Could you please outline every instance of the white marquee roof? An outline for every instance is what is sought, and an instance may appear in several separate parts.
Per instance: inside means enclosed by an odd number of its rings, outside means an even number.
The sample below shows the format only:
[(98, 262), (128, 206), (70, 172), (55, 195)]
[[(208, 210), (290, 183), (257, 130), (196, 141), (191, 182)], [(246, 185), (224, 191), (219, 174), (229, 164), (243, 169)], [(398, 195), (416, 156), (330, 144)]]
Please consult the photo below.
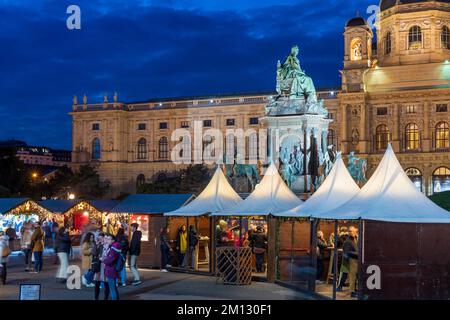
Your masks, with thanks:
[(329, 174), (321, 185), (313, 195), (302, 204), (290, 210), (275, 214), (275, 216), (290, 217), (311, 217), (312, 214), (317, 214), (331, 210), (336, 208), (348, 201), (358, 193), (360, 189), (349, 173), (343, 161), (340, 152)]
[(255, 189), (245, 200), (233, 207), (214, 214), (212, 215), (219, 216), (264, 216), (288, 210), (298, 205), (302, 202), (289, 188), (284, 182), (278, 172), (278, 170), (275, 165), (271, 163), (259, 185)]
[(242, 201), (241, 197), (237, 194), (229, 183), (219, 166), (218, 166), (212, 178), (204, 190), (192, 201), (188, 204), (176, 210), (163, 214), (166, 216), (198, 216), (223, 210), (234, 206)]
[(313, 214), (313, 218), (332, 219), (358, 219), (395, 222), (426, 223), (450, 223), (450, 213), (435, 204), (416, 188), (404, 171), (397, 159), (390, 145), (389, 144), (384, 156), (373, 175), (356, 196), (341, 206), (323, 213)]

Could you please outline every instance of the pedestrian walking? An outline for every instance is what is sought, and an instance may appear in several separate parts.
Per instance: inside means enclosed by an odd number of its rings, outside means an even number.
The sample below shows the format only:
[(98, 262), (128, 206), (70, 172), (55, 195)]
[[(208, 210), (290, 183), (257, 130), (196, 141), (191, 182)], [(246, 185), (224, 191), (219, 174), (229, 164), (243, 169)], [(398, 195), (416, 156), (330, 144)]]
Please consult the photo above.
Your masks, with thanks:
[(131, 226), (132, 234), (129, 251), (129, 257), (130, 255), (129, 264), (130, 270), (133, 276), (133, 280), (132, 285), (137, 285), (141, 284), (140, 276), (137, 267), (137, 260), (140, 254), (141, 246), (142, 232), (138, 230), (139, 228), (139, 224), (134, 222)]
[[(122, 256), (125, 260), (126, 262), (128, 252), (129, 250), (129, 243), (127, 237), (125, 233), (125, 229), (121, 227), (118, 230), (116, 237), (116, 241), (120, 244), (121, 248), (121, 252)], [(124, 262), (124, 268), (120, 271), (119, 284), (123, 287), (127, 286), (126, 285), (126, 277), (127, 279), (126, 272), (126, 267)]]
[[(105, 240), (105, 236), (103, 233), (99, 233), (99, 235), (97, 236), (95, 249), (93, 253), (93, 257), (92, 270), (94, 274), (93, 280), (95, 285), (94, 296), (94, 300), (99, 300), (100, 291), (103, 287), (104, 290), (104, 300), (108, 300), (109, 294), (109, 287), (106, 282), (105, 271), (105, 265), (103, 261), (105, 260), (110, 249), (109, 244)], [(87, 283), (89, 283), (90, 279), (86, 277)]]
[(161, 228), (160, 233), (160, 240), (161, 260), (161, 267), (160, 265), (161, 272), (168, 272), (167, 268), (171, 267), (169, 260), (170, 262), (170, 257), (173, 250), (170, 245), (168, 239), (169, 228)]
[(34, 225), (34, 231), (31, 238), (31, 244), (32, 252), (34, 260), (34, 269), (33, 273), (38, 273), (42, 271), (43, 265), (43, 259), (42, 259), (44, 248), (44, 239), (45, 235), (41, 227), (40, 222), (35, 222)]
[(7, 272), (7, 264), (8, 258), (11, 252), (10, 248), (9, 247), (9, 236), (5, 234), (2, 232), (0, 232), (0, 271), (2, 284), (4, 285), (6, 284)]
[(31, 243), (31, 238), (33, 234), (32, 226), (30, 222), (26, 222), (22, 227), (20, 231), (21, 237), (20, 241), (21, 249), (24, 255), (25, 271), (30, 271), (31, 269), (31, 256), (32, 252)]
[(57, 253), (60, 264), (58, 270), (56, 277), (62, 283), (66, 282), (67, 278), (67, 271), (69, 264), (69, 256), (71, 245), (71, 241), (67, 227), (61, 227), (58, 232), (57, 239)]
[(124, 267), (125, 262), (122, 256), (121, 251), (121, 247), (120, 243), (116, 241), (116, 239), (114, 235), (109, 234), (105, 236), (105, 242), (109, 244), (110, 248), (104, 261), (105, 267), (105, 273), (106, 281), (108, 285), (112, 300), (119, 300), (119, 295), (117, 285), (117, 279), (119, 278), (119, 274), (120, 270)]
[[(81, 248), (82, 265), (81, 267), (83, 274), (84, 275), (88, 274), (92, 267), (93, 258), (93, 254), (95, 250), (95, 241), (93, 233), (89, 232), (88, 232), (84, 238)], [(93, 280), (89, 278), (89, 284), (87, 281), (85, 276), (83, 276), (82, 279), (82, 283), (87, 287), (91, 287), (96, 286), (90, 282)]]

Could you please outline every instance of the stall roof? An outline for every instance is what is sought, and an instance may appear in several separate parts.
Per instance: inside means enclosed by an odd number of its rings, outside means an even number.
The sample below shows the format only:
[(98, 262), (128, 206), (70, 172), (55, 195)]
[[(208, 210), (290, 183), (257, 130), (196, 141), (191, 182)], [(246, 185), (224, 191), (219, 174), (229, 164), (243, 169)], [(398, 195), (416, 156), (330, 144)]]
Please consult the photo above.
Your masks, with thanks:
[(77, 204), (81, 202), (80, 200), (68, 200), (58, 199), (56, 200), (51, 199), (47, 200), (39, 201), (38, 203), (50, 211), (54, 213), (64, 213)]
[(121, 202), (118, 200), (88, 200), (90, 201), (86, 201), (98, 210), (102, 212), (109, 212)]
[(29, 200), (32, 200), (28, 198), (0, 198), (0, 214), (5, 214), (11, 210), (19, 206)]
[(314, 218), (347, 220), (358, 219), (394, 222), (417, 223), (450, 223), (450, 213), (435, 204), (416, 188), (404, 171), (397, 159), (390, 144), (389, 144), (385, 153), (380, 163), (372, 176), (357, 195), (341, 206), (332, 210), (318, 214), (313, 214)]
[(204, 190), (192, 201), (188, 204), (174, 211), (164, 213), (168, 216), (198, 216), (215, 212), (230, 208), (242, 201), (241, 197), (237, 194), (230, 184), (218, 165), (216, 170), (210, 181)]
[(302, 204), (290, 210), (274, 214), (275, 216), (290, 217), (310, 217), (314, 214), (317, 214), (331, 210), (340, 206), (356, 195), (361, 190), (349, 173), (343, 161), (340, 153), (339, 153), (331, 171), (325, 180), (314, 194)]
[(256, 215), (263, 216), (288, 210), (301, 204), (302, 202), (289, 188), (284, 182), (278, 172), (278, 170), (272, 162), (258, 186), (255, 189), (247, 198), (235, 206), (229, 209), (223, 210), (211, 215), (218, 216), (247, 216)]
[(111, 210), (112, 213), (123, 213), (146, 214), (160, 214), (172, 211), (180, 207), (185, 204), (193, 198), (193, 194), (135, 194), (127, 197)]

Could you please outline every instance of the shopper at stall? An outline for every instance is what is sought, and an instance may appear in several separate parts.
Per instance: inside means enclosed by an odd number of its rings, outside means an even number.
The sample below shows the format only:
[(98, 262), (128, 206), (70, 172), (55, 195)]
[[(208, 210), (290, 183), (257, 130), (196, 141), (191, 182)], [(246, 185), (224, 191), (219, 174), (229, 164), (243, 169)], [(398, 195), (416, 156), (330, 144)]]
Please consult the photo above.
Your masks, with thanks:
[(230, 241), (228, 229), (228, 225), (226, 221), (224, 220), (220, 220), (216, 228), (217, 235), (216, 233), (217, 241), (217, 246), (219, 247), (224, 246), (228, 246)]
[[(94, 300), (99, 300), (100, 290), (102, 288), (104, 288), (104, 300), (108, 300), (109, 294), (109, 287), (106, 282), (105, 273), (105, 265), (103, 262), (106, 258), (107, 255), (110, 248), (109, 244), (105, 240), (105, 236), (103, 233), (99, 233), (96, 240), (96, 245), (93, 254), (92, 270), (94, 274), (93, 280), (95, 285), (94, 296)], [(90, 283), (90, 279), (87, 279), (87, 283)]]
[(138, 230), (140, 224), (136, 223), (131, 224), (132, 235), (130, 243), (129, 254), (129, 266), (133, 276), (133, 280), (132, 285), (137, 285), (141, 284), (140, 276), (137, 267), (137, 260), (140, 254), (141, 244), (142, 232)]
[[(119, 295), (117, 285), (117, 280), (119, 277), (119, 273), (118, 269), (122, 270), (119, 266), (121, 262), (120, 263), (120, 259), (124, 259), (121, 253), (121, 247), (120, 243), (116, 241), (116, 239), (114, 235), (109, 234), (105, 236), (105, 242), (110, 245), (110, 249), (107, 254), (103, 262), (105, 265), (105, 274), (107, 285), (108, 285), (112, 300), (119, 300)], [(122, 267), (124, 267), (124, 263), (123, 261)]]
[[(188, 266), (194, 269), (196, 269), (198, 265), (198, 252), (197, 247), (199, 240), (197, 233), (194, 226), (190, 224), (189, 229), (189, 249), (188, 256), (190, 261), (191, 259), (190, 263), (187, 263)], [(186, 261), (189, 259), (185, 259)]]
[(34, 230), (33, 234), (31, 238), (31, 244), (34, 262), (34, 269), (33, 273), (38, 273), (42, 271), (43, 265), (43, 257), (42, 257), (44, 249), (44, 239), (45, 235), (41, 227), (40, 222), (35, 222), (34, 225)]
[[(125, 229), (121, 227), (117, 230), (116, 241), (120, 244), (121, 248), (121, 253), (125, 260), (126, 262), (128, 252), (129, 250), (129, 243), (126, 235), (125, 234)], [(124, 287), (126, 286), (126, 268), (124, 263), (124, 268), (120, 271), (119, 284), (120, 285)]]
[[(88, 232), (84, 238), (81, 248), (82, 267), (81, 265), (82, 272), (85, 276), (88, 273), (92, 266), (93, 257), (93, 253), (95, 249), (95, 241), (93, 233), (89, 232)], [(82, 280), (83, 284), (87, 287), (92, 287), (95, 286), (91, 283), (87, 282), (85, 277), (83, 275)]]
[(9, 238), (9, 240), (13, 240), (17, 238), (17, 234), (15, 229), (12, 224), (9, 224), (6, 230), (5, 229), (5, 233)]
[(56, 250), (59, 261), (59, 266), (57, 274), (57, 278), (60, 282), (65, 283), (67, 279), (67, 269), (69, 265), (69, 255), (71, 248), (71, 241), (68, 229), (64, 227), (61, 227), (58, 232), (57, 239), (56, 238), (57, 244), (57, 248)]
[(261, 273), (259, 272), (263, 272), (264, 255), (266, 251), (266, 247), (268, 239), (261, 226), (257, 226), (256, 231), (252, 236), (253, 250), (256, 260), (256, 272)]
[(31, 269), (31, 255), (32, 251), (31, 244), (31, 238), (33, 234), (32, 226), (30, 222), (26, 222), (22, 227), (20, 231), (21, 237), (20, 241), (21, 249), (24, 255), (25, 271), (30, 271)]
[(0, 232), (0, 272), (2, 284), (4, 285), (6, 284), (7, 272), (7, 264), (8, 258), (11, 252), (10, 248), (9, 247), (9, 239), (8, 235), (7, 235), (2, 232)]
[(324, 236), (323, 232), (319, 230), (317, 233), (317, 268), (316, 281), (320, 283), (324, 268), (324, 256), (325, 250), (327, 247), (327, 243), (324, 237)]
[(349, 236), (345, 242), (343, 246), (343, 260), (347, 260), (349, 271), (349, 279), (350, 287), (349, 287), (352, 297), (356, 297), (356, 282), (358, 267), (358, 259), (359, 255), (358, 250), (358, 240), (357, 229), (352, 226), (349, 229)]
[(45, 236), (45, 248), (49, 248), (51, 245), (51, 241), (52, 235), (51, 228), (48, 222), (46, 221), (44, 221), (42, 225), (42, 229), (43, 229)]
[(187, 250), (187, 246), (188, 236), (186, 225), (182, 225), (179, 229), (178, 231), (177, 240), (177, 247), (176, 247), (178, 254), (178, 266), (184, 267), (182, 266), (185, 265), (184, 261), (186, 254)]
[(169, 229), (167, 228), (161, 228), (160, 231), (160, 240), (161, 260), (161, 272), (168, 272), (167, 268), (171, 268), (170, 260), (171, 254), (173, 250), (170, 245), (168, 239)]

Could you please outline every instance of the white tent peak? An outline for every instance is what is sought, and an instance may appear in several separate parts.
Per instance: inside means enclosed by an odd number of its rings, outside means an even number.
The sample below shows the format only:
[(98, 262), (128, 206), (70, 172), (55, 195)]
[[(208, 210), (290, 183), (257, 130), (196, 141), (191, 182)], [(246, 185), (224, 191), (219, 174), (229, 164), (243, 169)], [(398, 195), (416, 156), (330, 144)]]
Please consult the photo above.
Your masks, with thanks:
[(210, 181), (203, 191), (190, 203), (172, 212), (164, 213), (168, 216), (198, 216), (223, 210), (234, 206), (242, 201), (242, 200), (229, 183), (228, 180), (222, 171), (219, 164), (218, 165)]
[(271, 162), (263, 178), (256, 189), (243, 201), (230, 209), (215, 213), (216, 216), (227, 215), (239, 215), (243, 216), (256, 215), (262, 216), (288, 210), (302, 203), (301, 200), (294, 194), (284, 182), (279, 173), (277, 168), (273, 162)]
[(336, 157), (335, 163), (325, 180), (313, 195), (302, 204), (290, 210), (276, 214), (276, 216), (293, 217), (310, 217), (314, 214), (319, 214), (338, 207), (346, 202), (356, 195), (360, 190), (360, 189), (348, 171), (342, 159), (341, 153), (339, 152)]
[(328, 219), (359, 219), (383, 221), (398, 222), (425, 223), (450, 223), (450, 213), (435, 204), (416, 188), (404, 171), (397, 158), (391, 146), (389, 144), (385, 153), (377, 168), (369, 180), (363, 187), (357, 195), (341, 206), (314, 216), (313, 217)]

